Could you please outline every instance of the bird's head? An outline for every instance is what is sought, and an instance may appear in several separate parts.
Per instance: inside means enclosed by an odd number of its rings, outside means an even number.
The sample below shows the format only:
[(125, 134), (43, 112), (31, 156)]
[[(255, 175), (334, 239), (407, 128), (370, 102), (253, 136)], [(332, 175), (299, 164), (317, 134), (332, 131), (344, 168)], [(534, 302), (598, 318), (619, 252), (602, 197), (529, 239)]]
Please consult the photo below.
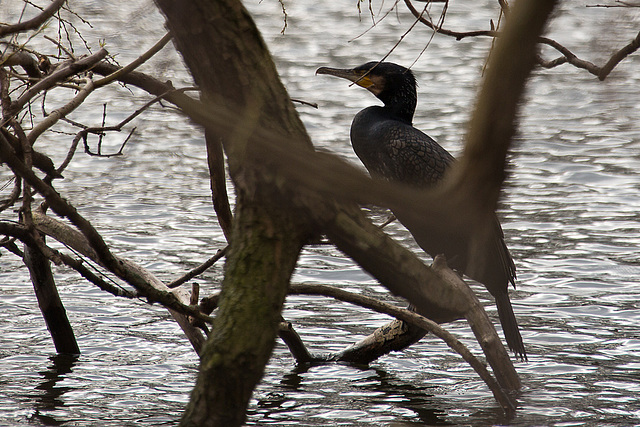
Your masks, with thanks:
[(388, 91), (396, 91), (403, 87), (411, 87), (415, 89), (416, 83), (415, 77), (409, 69), (391, 62), (382, 62), (372, 61), (351, 69), (342, 69), (326, 67), (322, 67), (317, 70), (315, 74), (326, 74), (347, 79), (368, 90), (378, 97)]
[(417, 86), (415, 77), (411, 70), (391, 62), (380, 62), (372, 61), (351, 69), (343, 69), (324, 67), (319, 68), (315, 74), (325, 74), (347, 79), (368, 90), (381, 100), (388, 106), (392, 108), (409, 107), (412, 116), (417, 99), (416, 86)]

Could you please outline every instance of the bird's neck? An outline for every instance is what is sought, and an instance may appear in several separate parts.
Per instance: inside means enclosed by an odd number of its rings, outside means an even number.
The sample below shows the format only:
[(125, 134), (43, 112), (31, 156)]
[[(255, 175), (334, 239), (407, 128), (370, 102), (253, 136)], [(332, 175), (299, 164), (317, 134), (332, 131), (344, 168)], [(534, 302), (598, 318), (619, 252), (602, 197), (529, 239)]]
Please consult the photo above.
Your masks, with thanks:
[(411, 125), (412, 123), (417, 103), (417, 97), (415, 89), (404, 89), (400, 88), (389, 92), (386, 95), (384, 92), (380, 94), (379, 98), (383, 101), (385, 110), (398, 119)]

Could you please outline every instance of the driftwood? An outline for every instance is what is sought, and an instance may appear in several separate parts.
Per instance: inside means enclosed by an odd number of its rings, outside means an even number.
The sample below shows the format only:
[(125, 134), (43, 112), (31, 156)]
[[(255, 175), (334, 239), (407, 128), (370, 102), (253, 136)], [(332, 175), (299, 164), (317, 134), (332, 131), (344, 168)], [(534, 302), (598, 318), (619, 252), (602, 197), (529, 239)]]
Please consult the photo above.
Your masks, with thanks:
[(371, 334), (360, 341), (346, 348), (332, 356), (330, 360), (360, 364), (368, 364), (382, 356), (394, 352), (401, 351), (416, 343), (430, 331), (419, 326), (418, 322), (409, 322), (398, 319), (395, 319), (378, 328)]

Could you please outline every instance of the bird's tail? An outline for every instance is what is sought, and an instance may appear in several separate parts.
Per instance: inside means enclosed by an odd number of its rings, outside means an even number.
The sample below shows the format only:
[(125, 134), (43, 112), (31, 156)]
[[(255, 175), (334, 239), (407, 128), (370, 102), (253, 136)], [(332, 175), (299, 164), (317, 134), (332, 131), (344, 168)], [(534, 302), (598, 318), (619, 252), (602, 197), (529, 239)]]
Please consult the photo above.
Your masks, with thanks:
[(505, 337), (508, 346), (521, 361), (526, 361), (527, 357), (524, 345), (515, 316), (513, 310), (508, 294), (509, 293), (501, 293), (494, 297), (495, 299), (499, 317)]

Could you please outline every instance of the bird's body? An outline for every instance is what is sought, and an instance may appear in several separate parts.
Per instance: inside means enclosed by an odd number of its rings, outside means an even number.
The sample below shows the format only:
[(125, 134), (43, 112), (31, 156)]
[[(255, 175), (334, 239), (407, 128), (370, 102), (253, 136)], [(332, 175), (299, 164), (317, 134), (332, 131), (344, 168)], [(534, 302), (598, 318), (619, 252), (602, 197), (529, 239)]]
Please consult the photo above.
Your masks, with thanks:
[(360, 111), (355, 117), (351, 129), (351, 140), (355, 152), (372, 175), (383, 178), (415, 186), (424, 187), (436, 184), (442, 178), (447, 167), (455, 160), (451, 155), (428, 136), (409, 124), (389, 117), (383, 107), (373, 106)]
[[(351, 140), (354, 150), (372, 176), (423, 188), (437, 184), (444, 176), (446, 170), (454, 161), (453, 156), (426, 134), (413, 127), (412, 123), (417, 101), (416, 81), (411, 71), (397, 64), (371, 62), (352, 69), (319, 68), (317, 74), (328, 74), (348, 79), (367, 89), (382, 101), (385, 105), (368, 107), (356, 114), (351, 127)], [(445, 253), (450, 266), (483, 284), (495, 298), (498, 311), (508, 345), (521, 359), (526, 359), (525, 350), (508, 294), (508, 283), (515, 283), (515, 266), (504, 241), (502, 230), (496, 216), (488, 247), (483, 248), (483, 254), (470, 254), (468, 242), (432, 228), (429, 233), (415, 232), (409, 224), (405, 224), (419, 245), (432, 256)], [(478, 259), (482, 260), (479, 267)]]

